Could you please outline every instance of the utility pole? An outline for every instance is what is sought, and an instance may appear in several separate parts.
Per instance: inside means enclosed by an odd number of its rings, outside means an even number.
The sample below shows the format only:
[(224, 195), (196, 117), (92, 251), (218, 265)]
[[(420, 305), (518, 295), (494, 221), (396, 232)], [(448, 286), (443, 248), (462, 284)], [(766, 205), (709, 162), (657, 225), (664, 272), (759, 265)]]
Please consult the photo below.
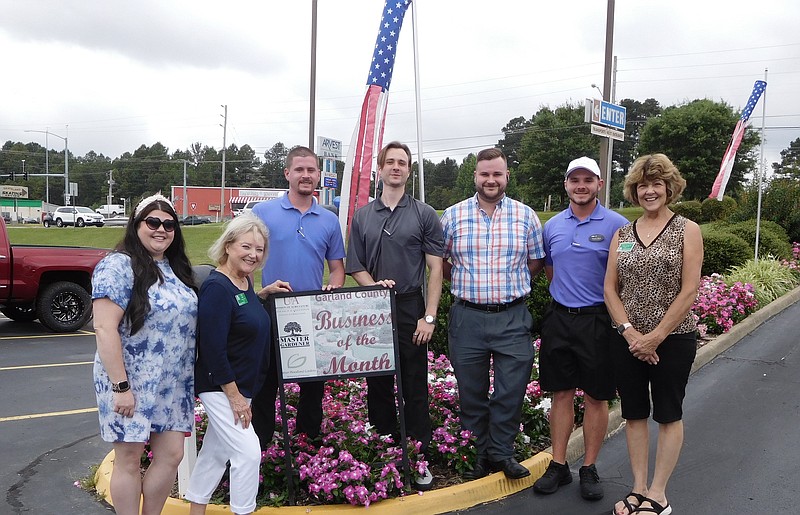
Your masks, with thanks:
[(46, 203), (48, 204), (50, 203), (49, 194), (49, 144), (48, 140), (49, 134), (49, 127), (45, 130), (46, 138)]
[(309, 130), (309, 148), (314, 150), (315, 120), (315, 97), (316, 75), (316, 57), (317, 35), (317, 0), (312, 0), (312, 19), (311, 42), (311, 54), (310, 77), (310, 99)]
[(226, 141), (227, 119), (227, 105), (220, 105), (223, 107), (224, 111), (223, 117), (224, 121), (221, 125), (223, 128), (223, 138), (222, 161), (221, 188), (219, 218), (219, 222), (224, 220), (225, 198), (225, 172), (226, 150)]
[(187, 208), (188, 204), (187, 189), (187, 164), (191, 164), (193, 166), (197, 167), (197, 163), (189, 163), (187, 159), (183, 159), (183, 216), (184, 220), (188, 215)]
[[(611, 102), (611, 85), (613, 46), (614, 13), (615, 7), (615, 0), (607, 0), (607, 19), (605, 43), (604, 81), (603, 86), (603, 100)], [(601, 160), (600, 164), (601, 172), (601, 177), (605, 184), (605, 202), (607, 208), (608, 206), (610, 183), (609, 179), (610, 175), (611, 143), (610, 145), (611, 138), (602, 138), (600, 148)]]
[(113, 197), (113, 193), (112, 191), (114, 183), (113, 178), (113, 170), (109, 170), (108, 173), (109, 177), (108, 182), (108, 196), (107, 201), (108, 209), (110, 210), (113, 203), (112, 201)]

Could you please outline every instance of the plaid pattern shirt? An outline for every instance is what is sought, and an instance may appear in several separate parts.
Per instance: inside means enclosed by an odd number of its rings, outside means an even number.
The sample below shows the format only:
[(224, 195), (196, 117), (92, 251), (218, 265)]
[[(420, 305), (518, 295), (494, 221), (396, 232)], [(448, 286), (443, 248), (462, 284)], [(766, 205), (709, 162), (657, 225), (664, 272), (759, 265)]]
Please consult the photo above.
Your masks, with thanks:
[(544, 258), (542, 226), (533, 209), (506, 196), (498, 203), (492, 217), (479, 208), (477, 194), (446, 209), (441, 219), (445, 243), (444, 260), (450, 259), (452, 266), (451, 292), (457, 297), (470, 302), (485, 304), (496, 304), (507, 303), (530, 293), (531, 278), (527, 260)]

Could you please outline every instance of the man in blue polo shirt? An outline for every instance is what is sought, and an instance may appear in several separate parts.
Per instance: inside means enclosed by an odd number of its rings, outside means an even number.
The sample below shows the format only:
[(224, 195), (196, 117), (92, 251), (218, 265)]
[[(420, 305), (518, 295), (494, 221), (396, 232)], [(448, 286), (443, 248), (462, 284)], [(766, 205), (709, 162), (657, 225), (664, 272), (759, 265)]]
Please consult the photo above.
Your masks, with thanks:
[(615, 387), (609, 355), (609, 347), (614, 329), (604, 304), (603, 286), (610, 242), (616, 230), (628, 222), (624, 217), (602, 206), (597, 199), (603, 183), (598, 165), (592, 158), (582, 157), (572, 161), (566, 170), (564, 185), (569, 198), (569, 207), (549, 220), (544, 226), (545, 271), (550, 283), (550, 290), (553, 300), (542, 321), (540, 357), (540, 387), (553, 393), (550, 422), (553, 459), (545, 473), (534, 485), (534, 491), (543, 494), (552, 494), (561, 486), (573, 481), (566, 459), (567, 444), (574, 425), (573, 399), (577, 388), (584, 390), (585, 410), (583, 428), (585, 451), (584, 465), (579, 470), (581, 495), (590, 501), (604, 497), (595, 463), (605, 436), (608, 420), (608, 401), (615, 397)]
[[(342, 287), (345, 278), (344, 263), (345, 251), (338, 219), (333, 213), (319, 205), (313, 195), (320, 181), (319, 161), (315, 153), (307, 147), (294, 147), (287, 156), (284, 174), (289, 184), (289, 190), (283, 197), (259, 203), (253, 208), (252, 213), (263, 221), (269, 229), (269, 254), (262, 273), (262, 287), (279, 280), (289, 282), (289, 290), (297, 292), (323, 289), (324, 264), (326, 260), (329, 268), (329, 280), (324, 289)], [(253, 400), (253, 424), (263, 449), (267, 448), (273, 436), (275, 423), (275, 403), (278, 384), (276, 359), (272, 359), (264, 386)], [(322, 419), (322, 399), (324, 391), (324, 381), (300, 382), (300, 395), (296, 423), (296, 433), (306, 433), (312, 440), (319, 436)]]

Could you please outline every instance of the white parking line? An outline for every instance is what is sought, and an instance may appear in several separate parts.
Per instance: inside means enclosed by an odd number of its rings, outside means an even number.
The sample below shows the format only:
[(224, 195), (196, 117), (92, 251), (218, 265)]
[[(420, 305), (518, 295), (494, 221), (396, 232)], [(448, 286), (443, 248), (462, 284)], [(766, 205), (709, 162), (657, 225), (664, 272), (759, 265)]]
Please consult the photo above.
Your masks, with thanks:
[(82, 330), (76, 333), (62, 334), (53, 334), (31, 335), (26, 336), (24, 335), (20, 335), (4, 336), (0, 337), (0, 340), (17, 340), (40, 339), (52, 338), (75, 337), (91, 335), (95, 334), (94, 332)]
[(56, 412), (22, 415), (0, 418), (0, 423), (3, 422), (23, 420), (68, 415), (89, 413), (98, 411), (98, 408), (94, 407), (95, 408), (88, 408)]
[(48, 364), (28, 365), (14, 366), (4, 367), (0, 367), (0, 371), (16, 370), (29, 369), (41, 368), (58, 367), (66, 366), (83, 365), (89, 365), (95, 363), (92, 361), (87, 361), (83, 362), (76, 362), (58, 363)]

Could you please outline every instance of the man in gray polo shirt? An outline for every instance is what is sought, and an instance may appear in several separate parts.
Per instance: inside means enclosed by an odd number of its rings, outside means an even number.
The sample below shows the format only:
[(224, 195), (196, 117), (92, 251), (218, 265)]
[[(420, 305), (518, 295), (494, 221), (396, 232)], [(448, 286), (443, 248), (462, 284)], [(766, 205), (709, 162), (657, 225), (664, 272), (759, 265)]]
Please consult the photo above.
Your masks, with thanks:
[(540, 387), (553, 393), (550, 422), (553, 459), (545, 473), (534, 485), (534, 491), (543, 494), (552, 494), (561, 486), (573, 481), (566, 459), (566, 448), (574, 423), (573, 399), (577, 387), (584, 391), (585, 409), (583, 429), (585, 450), (584, 466), (579, 469), (582, 497), (591, 500), (599, 500), (604, 496), (595, 465), (606, 431), (608, 419), (608, 401), (616, 395), (608, 347), (614, 331), (604, 303), (603, 288), (609, 245), (616, 230), (628, 222), (624, 217), (602, 206), (596, 198), (603, 185), (598, 164), (587, 156), (572, 160), (566, 171), (564, 185), (570, 201), (569, 207), (549, 220), (544, 226), (545, 271), (550, 283), (550, 290), (553, 300), (542, 321), (540, 356)]
[[(437, 214), (431, 207), (405, 193), (405, 185), (410, 174), (411, 154), (407, 146), (398, 142), (390, 142), (380, 152), (377, 158), (383, 189), (380, 197), (356, 211), (351, 224), (346, 263), (346, 273), (351, 275), (359, 285), (381, 284), (386, 287), (395, 288), (400, 362), (405, 422), (410, 436), (421, 442), (423, 454), (431, 441), (431, 422), (429, 412), (427, 375), (427, 345), (433, 333), (442, 284), (443, 235)], [(367, 377), (369, 420), (380, 434), (396, 434), (397, 420), (392, 376)], [(427, 470), (425, 476), (416, 481), (415, 488), (427, 491), (432, 485), (433, 478)], [(428, 266), (427, 298), (423, 298), (422, 287)]]

